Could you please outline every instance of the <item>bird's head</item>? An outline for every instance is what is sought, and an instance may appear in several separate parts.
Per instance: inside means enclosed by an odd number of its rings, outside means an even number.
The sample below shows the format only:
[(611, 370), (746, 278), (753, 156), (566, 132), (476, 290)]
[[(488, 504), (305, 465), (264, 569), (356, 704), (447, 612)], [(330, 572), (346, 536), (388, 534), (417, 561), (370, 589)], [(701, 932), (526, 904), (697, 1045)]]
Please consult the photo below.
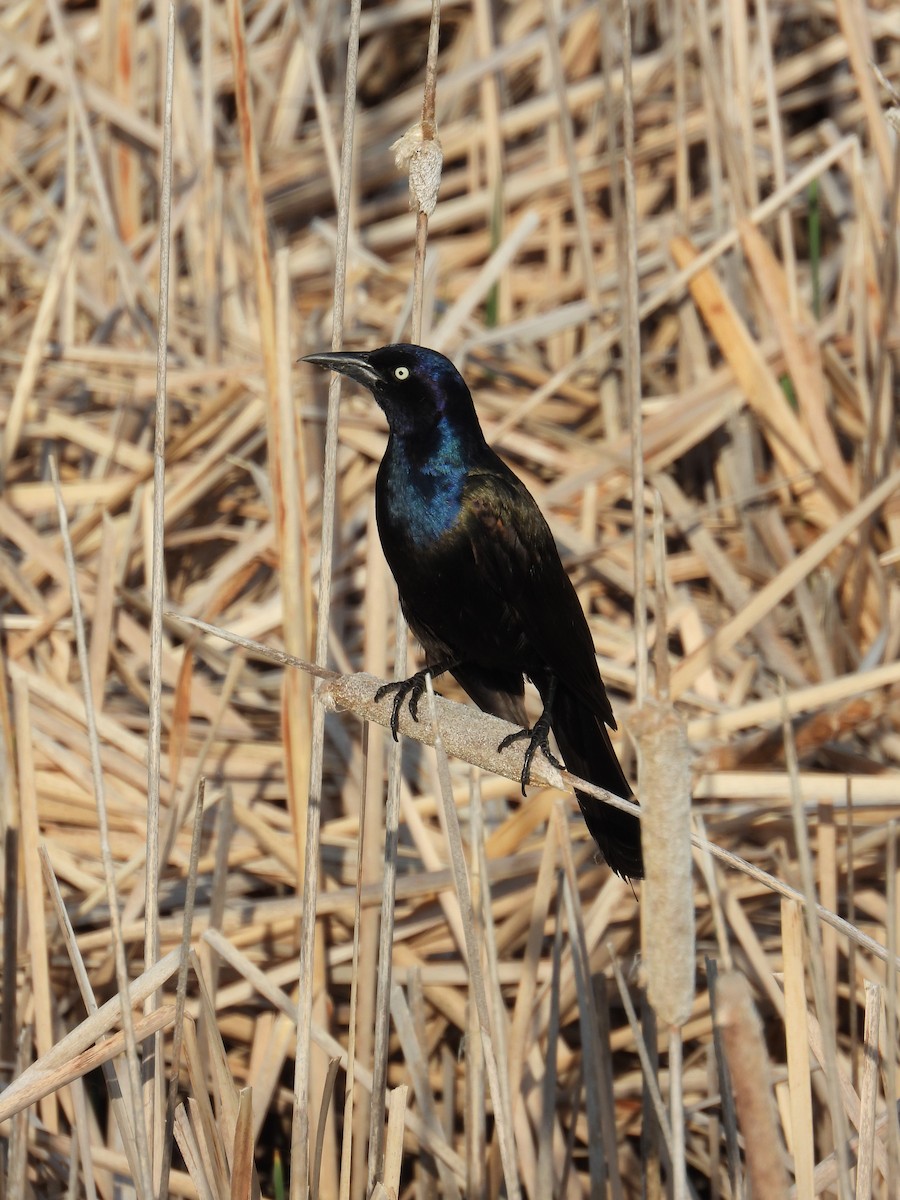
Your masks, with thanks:
[(309, 355), (302, 360), (342, 374), (367, 388), (385, 413), (392, 432), (401, 437), (424, 434), (445, 419), (459, 430), (479, 428), (470, 392), (464, 380), (450, 360), (438, 352), (422, 346), (400, 343), (365, 352), (340, 351)]

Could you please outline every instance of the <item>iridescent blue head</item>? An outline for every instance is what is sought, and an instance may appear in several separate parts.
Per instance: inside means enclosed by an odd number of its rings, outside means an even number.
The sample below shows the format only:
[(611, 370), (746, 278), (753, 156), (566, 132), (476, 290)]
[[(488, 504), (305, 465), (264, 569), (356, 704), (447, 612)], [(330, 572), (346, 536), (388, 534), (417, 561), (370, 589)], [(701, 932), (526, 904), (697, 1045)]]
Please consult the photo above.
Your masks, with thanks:
[(389, 345), (369, 352), (335, 352), (309, 355), (302, 360), (341, 373), (368, 388), (386, 415), (392, 433), (404, 439), (426, 434), (445, 420), (459, 433), (481, 433), (469, 389), (452, 362), (440, 353), (422, 346), (401, 343)]

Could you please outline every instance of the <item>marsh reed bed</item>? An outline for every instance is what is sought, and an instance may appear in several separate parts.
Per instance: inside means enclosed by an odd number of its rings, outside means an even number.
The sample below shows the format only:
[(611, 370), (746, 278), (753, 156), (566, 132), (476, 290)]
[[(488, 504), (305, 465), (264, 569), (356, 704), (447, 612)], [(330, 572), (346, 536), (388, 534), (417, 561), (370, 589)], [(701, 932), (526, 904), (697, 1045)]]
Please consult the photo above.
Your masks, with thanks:
[[(0, 790), (3, 861), (0, 1171), (4, 1196), (318, 1196), (890, 1197), (898, 1195), (897, 834), (900, 744), (900, 455), (897, 444), (897, 123), (900, 27), (890, 7), (859, 3), (633, 5), (627, 31), (618, 4), (444, 2), (433, 64), (443, 172), (435, 211), (417, 220), (391, 146), (422, 118), (431, 5), (415, 0), (357, 8), (325, 3), (47, 3), (0, 10)], [(477, 771), (496, 743), (490, 724), (447, 685), (417, 732), (429, 738), (435, 714), (450, 756), (407, 737), (396, 749), (370, 701), (376, 684), (418, 653), (396, 629), (396, 597), (374, 532), (373, 483), (387, 431), (368, 395), (337, 394), (296, 359), (330, 346), (335, 323), (350, 346), (372, 347), (417, 333), (464, 368), (489, 439), (526, 481), (548, 516), (587, 613), (628, 762), (637, 738), (655, 877), (634, 889), (597, 862), (570, 792), (545, 786), (520, 795), (515, 764)], [(693, 867), (666, 831), (666, 788), (692, 795)], [(633, 503), (635, 431), (645, 485)], [(322, 679), (283, 659), (319, 660)], [(635, 584), (635, 543), (648, 567)]]

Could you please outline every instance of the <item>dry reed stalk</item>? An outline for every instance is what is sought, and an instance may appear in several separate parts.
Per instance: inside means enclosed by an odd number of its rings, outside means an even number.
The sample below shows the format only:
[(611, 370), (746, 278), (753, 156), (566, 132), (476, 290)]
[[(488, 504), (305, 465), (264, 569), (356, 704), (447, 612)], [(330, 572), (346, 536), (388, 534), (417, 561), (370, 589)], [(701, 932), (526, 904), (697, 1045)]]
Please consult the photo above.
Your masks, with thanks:
[[(400, 750), (396, 740), (389, 753), (389, 768), (385, 814), (385, 841), (381, 921), (374, 997), (373, 1044), (374, 1083), (369, 1116), (369, 1141), (367, 1161), (367, 1191), (382, 1178), (384, 1168), (385, 1116), (389, 1043), (389, 997), (392, 991), (392, 950), (394, 927), (401, 772)], [(428, 222), (436, 203), (442, 160), (436, 118), (437, 59), (440, 24), (440, 5), (433, 0), (431, 12), (420, 125), (393, 144), (396, 166), (408, 165), (409, 171), (410, 204), (416, 211), (415, 243), (411, 297), (411, 336), (414, 343), (421, 340), (424, 318), (424, 280)], [(395, 673), (399, 679), (405, 675), (407, 631), (404, 615), (398, 609), (395, 620)], [(383, 564), (378, 573), (382, 581), (385, 575)], [(369, 528), (374, 524), (370, 515)]]
[[(324, 708), (318, 703), (313, 708), (306, 831), (302, 844), (304, 865), (299, 974), (300, 997), (294, 1089), (294, 1111), (292, 1124), (290, 1193), (292, 1200), (302, 1200), (309, 1195), (308, 1165), (310, 1122), (311, 1045), (309, 1035), (315, 995), (319, 990), (319, 1015), (324, 1015), (324, 996), (316, 985), (322, 983), (321, 953), (315, 954), (322, 935), (315, 918), (321, 814), (324, 743)], [(331, 343), (334, 350), (342, 345), (347, 256), (350, 216), (350, 193), (355, 125), (354, 118), (360, 11), (359, 0), (351, 5), (344, 102), (344, 115), (335, 268), (335, 287)], [(340, 376), (333, 375), (330, 383), (326, 437), (319, 581), (316, 660), (323, 667), (327, 658), (329, 617), (331, 600), (331, 558), (334, 548), (335, 501), (337, 489), (337, 428), (340, 400)], [(335, 1190), (329, 1179), (329, 1190)]]
[[(826, 992), (824, 969), (818, 923), (815, 918), (816, 895), (810, 847), (802, 802), (796, 780), (798, 765), (791, 727), (787, 718), (783, 715), (783, 728), (787, 766), (791, 782), (792, 810), (799, 871), (806, 902), (807, 944), (809, 949), (810, 969), (818, 1019), (824, 1031), (825, 1074), (832, 1129), (839, 1169), (840, 1194), (843, 1200), (849, 1200), (850, 1188), (849, 1169), (846, 1159), (847, 1130), (845, 1112), (838, 1095), (838, 1073), (836, 1039), (831, 1013), (831, 1006)], [(782, 699), (785, 691), (782, 684)]]
[[(584, 1056), (583, 1071), (586, 1101), (586, 1114), (589, 1125), (597, 1134), (588, 1144), (590, 1178), (595, 1181), (606, 1181), (613, 1194), (621, 1194), (622, 1183), (617, 1159), (612, 1089), (603, 1087), (603, 1082), (609, 1082), (601, 1065), (608, 1049), (600, 1041), (599, 1033), (601, 1025), (596, 1013), (594, 992), (591, 983), (588, 947), (582, 915), (575, 901), (575, 873), (570, 844), (562, 827), (559, 838), (563, 876), (563, 897), (571, 946), (571, 956)], [(554, 816), (561, 827), (559, 805)]]
[(408, 1091), (407, 1085), (401, 1085), (391, 1091), (388, 1106), (388, 1119), (384, 1166), (384, 1186), (388, 1194), (399, 1194), (403, 1139), (404, 1116), (407, 1103)]
[[(554, 1128), (553, 1111), (554, 1107), (553, 1100), (557, 1085), (555, 1056), (551, 1055), (544, 1075), (542, 1094), (542, 1109), (538, 1126), (536, 1177), (536, 1189), (539, 1194), (552, 1194), (554, 1181), (553, 1142)], [(553, 945), (552, 968), (553, 972), (547, 1028), (548, 1044), (555, 1045), (559, 1035), (559, 984), (563, 925), (557, 913), (556, 930)]]
[(0, 467), (5, 475), (16, 452), (25, 410), (33, 387), (46, 342), (50, 332), (61, 290), (85, 220), (87, 204), (83, 198), (70, 216), (58, 247), (55, 259), (42, 294), (40, 306), (32, 328), (28, 345), (17, 380), (16, 387), (7, 413), (0, 456)]
[(475, 923), (457, 812), (453, 799), (447, 760), (440, 731), (431, 677), (426, 678), (431, 722), (435, 733), (435, 755), (443, 805), (439, 811), (450, 857), (462, 929), (460, 948), (464, 947), (478, 1021), (495, 1120), (506, 1189), (512, 1200), (521, 1194), (515, 1163), (510, 1103), (508, 1089), (500, 1077), (498, 1053), (504, 1042), (495, 1022), (491, 1022), (479, 945), (475, 939)]
[(877, 1090), (877, 1078), (880, 1056), (878, 1042), (882, 1000), (882, 990), (879, 984), (866, 982), (865, 1027), (863, 1041), (865, 1057), (860, 1092), (859, 1144), (857, 1158), (856, 1197), (871, 1196), (874, 1176), (876, 1134), (875, 1125)]
[[(51, 473), (56, 493), (57, 513), (64, 549), (79, 665), (83, 681), (86, 726), (90, 750), (91, 775), (96, 799), (106, 895), (111, 923), (116, 979), (120, 997), (128, 994), (128, 978), (124, 943), (121, 936), (121, 919), (104, 800), (103, 773), (100, 761), (97, 718), (92, 706), (88, 656), (74, 556), (67, 518), (59, 488), (59, 477), (55, 462), (51, 462)], [(140, 1101), (141, 1089), (136, 1037), (132, 1013), (129, 1005), (123, 1005), (122, 1012), (126, 1053), (128, 1092), (127, 1110), (134, 1147), (130, 1155), (139, 1173), (135, 1182), (139, 1194), (148, 1199), (152, 1193), (152, 1163), (145, 1114)], [(27, 728), (30, 722), (26, 721), (19, 728)], [(145, 968), (149, 969), (152, 964), (145, 962)]]
[[(72, 1082), (123, 1053), (125, 1049), (125, 1037), (121, 1032), (103, 1041), (101, 1045), (74, 1055), (62, 1066), (54, 1070), (44, 1068), (40, 1077), (17, 1090), (15, 1111), (20, 1111), (48, 1096), (55, 1095)], [(165, 1005), (144, 1017), (135, 1019), (135, 1037), (146, 1038), (173, 1024), (176, 1017), (175, 1005)], [(55, 1118), (55, 1106), (48, 1106), (46, 1111)], [(129, 1168), (134, 1169), (133, 1160), (129, 1159)]]
[[(30, 988), (36, 1047), (39, 1056), (49, 1054), (53, 1045), (51, 999), (48, 964), (48, 950), (44, 917), (44, 904), (38, 855), (38, 824), (31, 740), (20, 735), (17, 742), (17, 760), (19, 809), (17, 826), (20, 831), (25, 883), (25, 908), (28, 924), (31, 970)], [(25, 683), (16, 683), (13, 690), (14, 714), (17, 729), (22, 730), (29, 728), (29, 694)], [(51, 1132), (58, 1132), (56, 1104), (52, 1101), (41, 1105), (41, 1118)]]
[[(158, 896), (160, 873), (160, 786), (162, 755), (162, 630), (165, 595), (164, 555), (166, 451), (168, 397), (167, 386), (172, 195), (172, 157), (175, 45), (175, 0), (169, 0), (167, 11), (164, 99), (162, 119), (163, 141), (160, 168), (159, 279), (157, 322), (157, 371), (153, 449), (152, 526), (149, 537), (151, 566), (150, 585), (149, 717), (147, 771), (146, 854), (144, 876), (144, 963), (147, 967), (160, 957)], [(169, 1164), (162, 1159), (172, 1144), (166, 1145), (168, 1114), (164, 1103), (165, 1085), (164, 1072), (160, 1069), (148, 1072), (143, 1081), (144, 1111), (152, 1157), (148, 1165), (154, 1185), (163, 1191)], [(152, 1047), (144, 1045), (143, 1056), (156, 1065), (163, 1062), (163, 1038), (157, 1036)], [(159, 1002), (160, 997), (149, 997), (145, 1005), (145, 1014)], [(168, 1111), (174, 1119), (175, 1094), (171, 1092)], [(186, 986), (180, 975), (180, 992)]]
[[(46, 847), (41, 846), (41, 863), (44, 879), (54, 905), (56, 916), (84, 1005), (89, 1015), (97, 1013), (97, 1005), (85, 965), (62, 896)], [(117, 1127), (122, 1131), (122, 1144), (132, 1172), (136, 1170), (134, 1159), (134, 1139), (129, 1136), (129, 1120), (126, 1106), (123, 1100), (114, 1067), (108, 1062), (102, 1064), (104, 1080)], [(79, 1142), (88, 1141), (89, 1135), (86, 1125), (81, 1125), (77, 1132)], [(89, 1151), (83, 1154), (86, 1172), (90, 1174), (86, 1165), (92, 1156)]]
[[(18, 1074), (16, 1079), (4, 1092), (0, 1101), (0, 1122), (31, 1104), (29, 1089), (39, 1089), (49, 1074), (57, 1070), (87, 1048), (121, 1019), (122, 1009), (120, 997), (114, 996), (96, 1012), (55, 1044), (46, 1056), (32, 1064), (27, 1071)], [(171, 951), (151, 969), (140, 976), (133, 982), (127, 993), (133, 1003), (140, 1003), (177, 970), (178, 955)]]
[(181, 955), (176, 988), (175, 1024), (172, 1051), (173, 1068), (167, 1091), (165, 1122), (162, 1138), (159, 1193), (165, 1195), (171, 1162), (173, 1130), (177, 1101), (185, 1003), (187, 991), (189, 958), (197, 880), (205, 789), (205, 780), (201, 778), (197, 792), (183, 920), (183, 929), (180, 950)]
[(805, 974), (805, 960), (802, 918), (797, 906), (783, 899), (781, 908), (784, 969), (785, 1025), (790, 1111), (790, 1137), (788, 1144), (794, 1163), (795, 1184), (799, 1194), (811, 1194), (815, 1149), (810, 1138), (813, 1128), (811, 1085), (810, 1081)]
[[(886, 1179), (889, 1190), (900, 1182), (900, 1114), (894, 1120), (900, 1091), (897, 1068), (898, 1054), (890, 1049), (898, 1044), (898, 994), (900, 990), (900, 978), (896, 967), (888, 970), (885, 1012), (885, 1051), (884, 1094), (888, 1114), (887, 1137), (888, 1167)], [(889, 821), (886, 863), (887, 886), (886, 945), (889, 963), (896, 963), (900, 928), (900, 880), (898, 876), (898, 827), (896, 819)]]

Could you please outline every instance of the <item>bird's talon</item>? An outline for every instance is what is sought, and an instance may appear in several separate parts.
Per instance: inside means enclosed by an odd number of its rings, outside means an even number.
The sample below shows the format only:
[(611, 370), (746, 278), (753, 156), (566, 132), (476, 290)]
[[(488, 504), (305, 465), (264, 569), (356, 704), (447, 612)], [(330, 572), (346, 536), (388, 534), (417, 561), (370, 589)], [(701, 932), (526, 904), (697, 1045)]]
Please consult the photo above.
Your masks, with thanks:
[(400, 712), (405, 694), (402, 689), (397, 689), (393, 702), (391, 716), (390, 725), (393, 741), (399, 742), (399, 726)]
[(549, 725), (541, 718), (532, 729), (522, 729), (505, 736), (498, 745), (498, 753), (518, 741), (527, 739), (529, 743), (525, 752), (522, 771), (520, 777), (523, 797), (526, 795), (526, 786), (530, 778), (531, 767), (536, 754), (539, 748), (547, 760), (558, 769), (564, 769), (563, 765), (549, 747)]
[(501, 752), (517, 741), (530, 736), (530, 731), (523, 729), (505, 736), (498, 745), (498, 752)]
[(545, 744), (541, 747), (545, 756), (552, 766), (559, 770), (565, 770), (565, 764), (550, 750), (548, 745)]
[(404, 702), (408, 701), (409, 711), (414, 722), (418, 723), (418, 714), (419, 702), (426, 686), (425, 681), (426, 671), (420, 671), (406, 680), (396, 681), (381, 685), (376, 691), (374, 697), (376, 704), (393, 692), (394, 696), (390, 724), (391, 733), (395, 742), (399, 740), (399, 725), (400, 715)]

